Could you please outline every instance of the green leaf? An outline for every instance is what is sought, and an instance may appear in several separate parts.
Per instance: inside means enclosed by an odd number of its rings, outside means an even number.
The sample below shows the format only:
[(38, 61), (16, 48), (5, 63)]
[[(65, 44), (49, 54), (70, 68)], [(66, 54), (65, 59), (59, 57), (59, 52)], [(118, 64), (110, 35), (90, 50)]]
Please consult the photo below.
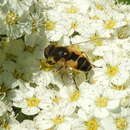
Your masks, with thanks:
[(117, 1), (125, 3), (130, 4), (130, 0), (119, 0)]

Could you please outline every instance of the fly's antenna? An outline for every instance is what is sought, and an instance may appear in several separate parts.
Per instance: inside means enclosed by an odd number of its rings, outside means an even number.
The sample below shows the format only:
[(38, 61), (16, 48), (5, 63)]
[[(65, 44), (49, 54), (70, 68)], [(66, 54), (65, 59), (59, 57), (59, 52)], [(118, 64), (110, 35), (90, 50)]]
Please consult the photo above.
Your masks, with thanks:
[[(85, 40), (87, 41), (83, 41), (75, 43), (76, 44), (83, 44), (94, 41), (95, 40)], [(104, 37), (99, 39), (103, 40), (111, 40), (111, 38), (107, 38)], [(72, 44), (72, 41), (71, 42)]]

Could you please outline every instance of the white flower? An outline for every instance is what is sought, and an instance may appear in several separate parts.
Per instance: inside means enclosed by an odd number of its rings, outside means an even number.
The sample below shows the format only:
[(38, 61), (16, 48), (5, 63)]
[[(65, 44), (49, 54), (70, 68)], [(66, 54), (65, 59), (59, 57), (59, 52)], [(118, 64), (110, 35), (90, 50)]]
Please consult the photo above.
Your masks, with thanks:
[(62, 20), (62, 16), (63, 15), (59, 14), (63, 12), (59, 12), (57, 8), (52, 9), (54, 10), (50, 10), (46, 12), (45, 13), (45, 19), (43, 23), (43, 27), (45, 30), (46, 35), (48, 40), (51, 41), (56, 41), (60, 40), (63, 35), (64, 34), (68, 31), (66, 31), (67, 29), (67, 25), (69, 25), (65, 23), (67, 22), (63, 19)]
[(15, 10), (13, 11), (15, 11), (20, 15), (22, 15), (26, 10), (27, 12), (29, 8), (32, 4), (33, 0), (24, 0), (18, 1), (20, 0), (8, 0), (8, 4), (10, 4), (8, 6), (13, 9)]
[(114, 98), (119, 99), (124, 98), (128, 96), (128, 92), (130, 92), (130, 89), (129, 82), (121, 85), (118, 85), (110, 84), (107, 89), (107, 93), (106, 94), (112, 97), (116, 97)]
[(19, 14), (12, 9), (7, 8), (6, 11), (1, 12), (0, 17), (1, 15), (1, 19), (0, 23), (1, 23), (2, 34), (6, 35), (10, 37), (10, 39), (16, 39), (22, 36), (24, 31), (23, 28), (22, 24), (21, 24), (22, 22), (20, 21), (24, 20), (24, 16), (22, 15), (23, 16), (17, 15)]
[[(110, 97), (112, 96), (105, 94), (107, 93), (107, 89), (105, 89), (101, 86), (91, 85), (87, 87), (88, 91), (87, 93), (86, 91), (86, 97), (83, 103), (82, 102), (82, 107), (86, 112), (90, 112), (91, 111), (94, 115), (94, 116), (99, 118), (103, 118), (107, 117), (110, 113), (111, 110), (114, 110), (119, 107), (119, 101), (120, 101), (119, 99), (115, 99), (115, 97)], [(82, 83), (82, 86), (87, 86), (87, 84), (86, 83)]]
[(126, 111), (122, 110), (119, 114), (111, 114), (113, 115), (107, 118), (102, 120), (102, 125), (104, 126), (104, 130), (108, 130), (108, 126), (109, 128), (110, 129), (115, 130), (119, 130), (123, 129), (128, 130), (130, 129), (130, 117), (127, 112), (126, 116), (124, 113)]
[(50, 71), (46, 72), (48, 71), (40, 71), (38, 72), (33, 74), (32, 81), (32, 82), (37, 84), (38, 86), (42, 87), (47, 86), (52, 82), (54, 81), (53, 73)]
[(40, 112), (40, 109), (49, 109), (47, 108), (51, 106), (51, 103), (49, 97), (48, 91), (45, 88), (41, 87), (43, 88), (39, 88), (39, 87), (35, 89), (27, 86), (29, 86), (29, 84), (25, 84), (26, 89), (24, 88), (23, 88), (20, 90), (16, 90), (16, 96), (17, 97), (13, 98), (13, 105), (17, 107), (22, 108), (22, 112), (27, 115), (32, 115), (36, 114)]
[(104, 130), (103, 125), (102, 127), (101, 121), (98, 117), (97, 119), (95, 116), (94, 117), (92, 113), (86, 113), (83, 109), (79, 109), (78, 114), (79, 118), (77, 119), (75, 119), (74, 123), (72, 125), (72, 129), (75, 130), (87, 130), (85, 129), (89, 130), (93, 129), (94, 130)]
[[(37, 35), (37, 36), (42, 35), (44, 35), (43, 21), (44, 19), (43, 12), (41, 8), (37, 5), (35, 6), (33, 6), (31, 11), (29, 12), (31, 13), (27, 13), (24, 17), (24, 19), (21, 24), (22, 24), (21, 26), (21, 28), (23, 24), (23, 28), (22, 28), (26, 34), (29, 34), (27, 35), (25, 35), (25, 37), (29, 35), (31, 34), (34, 35), (38, 34)], [(32, 44), (34, 44), (33, 42)], [(40, 33), (42, 34), (39, 34)]]
[(61, 87), (60, 93), (61, 97), (68, 102), (67, 103), (68, 108), (71, 107), (69, 108), (73, 108), (73, 112), (76, 108), (77, 107), (82, 107), (80, 106), (84, 103), (87, 93), (87, 89), (88, 91), (87, 87), (90, 85), (88, 84), (87, 83), (85, 87), (85, 84), (84, 87), (81, 83), (81, 85), (77, 86), (79, 88), (76, 88), (76, 86), (71, 86), (65, 87), (65, 85), (62, 89)]
[[(100, 60), (100, 66), (101, 65), (100, 67), (102, 68), (95, 68), (94, 75), (95, 79), (97, 76), (97, 78), (99, 77), (106, 80), (107, 82), (112, 83), (116, 85), (120, 85), (126, 82), (129, 76), (128, 67), (128, 65), (129, 64), (125, 63), (125, 58), (123, 58), (122, 54), (121, 56), (119, 52), (117, 53), (116, 51), (115, 52), (113, 47), (113, 50), (109, 50), (105, 51), (103, 56), (103, 60)], [(99, 62), (97, 61), (96, 60), (95, 65), (99, 66), (98, 64)], [(116, 50), (116, 47), (115, 49)]]
[(43, 111), (40, 113), (39, 113), (38, 117), (37, 115), (35, 119), (34, 119), (36, 123), (36, 125), (39, 129), (40, 130), (44, 130), (55, 127), (55, 129), (60, 130), (71, 130), (71, 125), (73, 121), (73, 119), (69, 113), (70, 113), (68, 109), (67, 111), (64, 107), (54, 107), (52, 110), (48, 111)]
[[(130, 79), (130, 59), (130, 36), (129, 25), (130, 21), (129, 14), (130, 6), (116, 3), (112, 0), (41, 0), (0, 0), (0, 80), (0, 94), (1, 98), (0, 105), (1, 110), (0, 115), (0, 129), (13, 130), (84, 130), (130, 130)], [(53, 66), (47, 64), (44, 55), (44, 48), (53, 42), (57, 42), (60, 46), (67, 46), (71, 44), (82, 43), (78, 46), (81, 52), (86, 53), (88, 59), (92, 65), (92, 70), (89, 72), (81, 72), (72, 68), (66, 69), (62, 71), (54, 72), (60, 65), (57, 63)], [(75, 52), (78, 56), (83, 57), (79, 53)], [(16, 111), (15, 108), (20, 110)]]
[(109, 13), (107, 11), (106, 16), (103, 20), (101, 26), (97, 29), (101, 30), (99, 32), (103, 34), (104, 32), (107, 38), (107, 36), (111, 36), (112, 33), (114, 33), (115, 29), (120, 27), (126, 24), (125, 23), (123, 20), (124, 16), (124, 15), (120, 13), (115, 11), (111, 11), (111, 13), (108, 9)]

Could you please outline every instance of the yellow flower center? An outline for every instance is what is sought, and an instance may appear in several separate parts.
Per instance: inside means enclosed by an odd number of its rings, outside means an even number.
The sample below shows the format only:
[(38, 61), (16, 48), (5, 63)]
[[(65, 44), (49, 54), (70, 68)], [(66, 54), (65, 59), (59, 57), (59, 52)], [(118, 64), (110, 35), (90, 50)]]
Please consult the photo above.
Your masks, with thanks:
[(71, 6), (70, 8), (66, 8), (66, 12), (72, 14), (73, 14), (77, 13), (79, 10), (77, 7)]
[(12, 25), (12, 24), (16, 24), (17, 21), (17, 17), (16, 13), (12, 12), (9, 12), (6, 17), (6, 23)]
[(124, 90), (128, 88), (128, 86), (126, 85), (114, 85), (110, 88), (117, 90), (120, 90), (118, 91), (123, 90)]
[(35, 45), (34, 47), (30, 46), (25, 46), (24, 49), (24, 51), (27, 51), (31, 53), (35, 50)]
[(62, 124), (63, 123), (65, 119), (64, 120), (64, 116), (58, 116), (52, 120), (55, 125)]
[(4, 127), (5, 129), (6, 130), (11, 130), (11, 128), (9, 124)]
[(3, 128), (5, 130), (10, 130), (11, 128), (8, 121), (4, 120), (3, 119), (0, 123), (1, 123), (1, 130)]
[(128, 124), (127, 120), (125, 118), (121, 117), (120, 117), (116, 119), (116, 127), (119, 129), (123, 130), (127, 128)]
[(95, 102), (96, 106), (99, 107), (106, 107), (108, 104), (108, 98), (104, 97), (100, 97), (96, 99)]
[(96, 16), (91, 16), (90, 19), (95, 20), (100, 20), (100, 17), (95, 15)]
[(119, 67), (117, 66), (109, 66), (111, 65), (107, 66), (107, 69), (106, 74), (110, 77), (112, 77), (116, 75), (119, 71)]
[(99, 126), (100, 127), (97, 120), (94, 118), (88, 121), (84, 122), (84, 124), (87, 128), (87, 130), (98, 130)]
[(90, 37), (90, 39), (96, 46), (100, 46), (103, 45), (103, 41), (99, 35), (95, 34), (94, 35)]
[(32, 25), (32, 32), (36, 32), (37, 31), (37, 27), (36, 22), (37, 21), (33, 20)]
[(49, 30), (54, 30), (56, 26), (56, 22), (52, 21), (47, 20), (49, 21), (44, 22), (44, 27), (45, 29), (51, 31)]
[(75, 29), (79, 26), (78, 25), (77, 23), (71, 23), (71, 28)]
[(114, 20), (107, 20), (104, 25), (104, 28), (109, 29), (113, 29), (115, 27), (116, 23), (116, 21)]
[(99, 10), (103, 11), (104, 9), (104, 7), (100, 4), (96, 4), (96, 6), (95, 7)]
[(92, 84), (96, 84), (97, 80), (95, 79), (94, 78), (91, 82)]
[(39, 99), (35, 97), (30, 97), (32, 98), (29, 98), (25, 101), (27, 101), (27, 105), (30, 107), (35, 107), (39, 105), (40, 101)]
[(55, 96), (52, 100), (53, 102), (58, 103), (61, 101), (61, 97), (59, 97)]
[(70, 101), (73, 102), (77, 101), (79, 99), (80, 95), (80, 91), (78, 90), (74, 91), (70, 96)]

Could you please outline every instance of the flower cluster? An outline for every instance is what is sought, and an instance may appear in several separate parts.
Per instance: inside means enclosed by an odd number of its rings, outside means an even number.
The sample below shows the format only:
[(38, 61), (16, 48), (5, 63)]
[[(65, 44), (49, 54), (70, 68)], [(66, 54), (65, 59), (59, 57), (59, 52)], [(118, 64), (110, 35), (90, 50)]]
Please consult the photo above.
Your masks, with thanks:
[[(130, 5), (120, 4), (116, 1), (112, 0), (35, 0), (2, 0), (0, 3), (0, 109), (0, 129), (5, 130), (130, 130), (130, 16)], [(63, 46), (71, 46), (75, 43), (79, 50), (84, 52), (93, 66), (92, 70), (87, 73), (76, 70), (72, 68), (67, 68), (63, 70), (58, 70), (58, 65), (48, 65), (44, 56), (44, 48), (53, 43)]]

